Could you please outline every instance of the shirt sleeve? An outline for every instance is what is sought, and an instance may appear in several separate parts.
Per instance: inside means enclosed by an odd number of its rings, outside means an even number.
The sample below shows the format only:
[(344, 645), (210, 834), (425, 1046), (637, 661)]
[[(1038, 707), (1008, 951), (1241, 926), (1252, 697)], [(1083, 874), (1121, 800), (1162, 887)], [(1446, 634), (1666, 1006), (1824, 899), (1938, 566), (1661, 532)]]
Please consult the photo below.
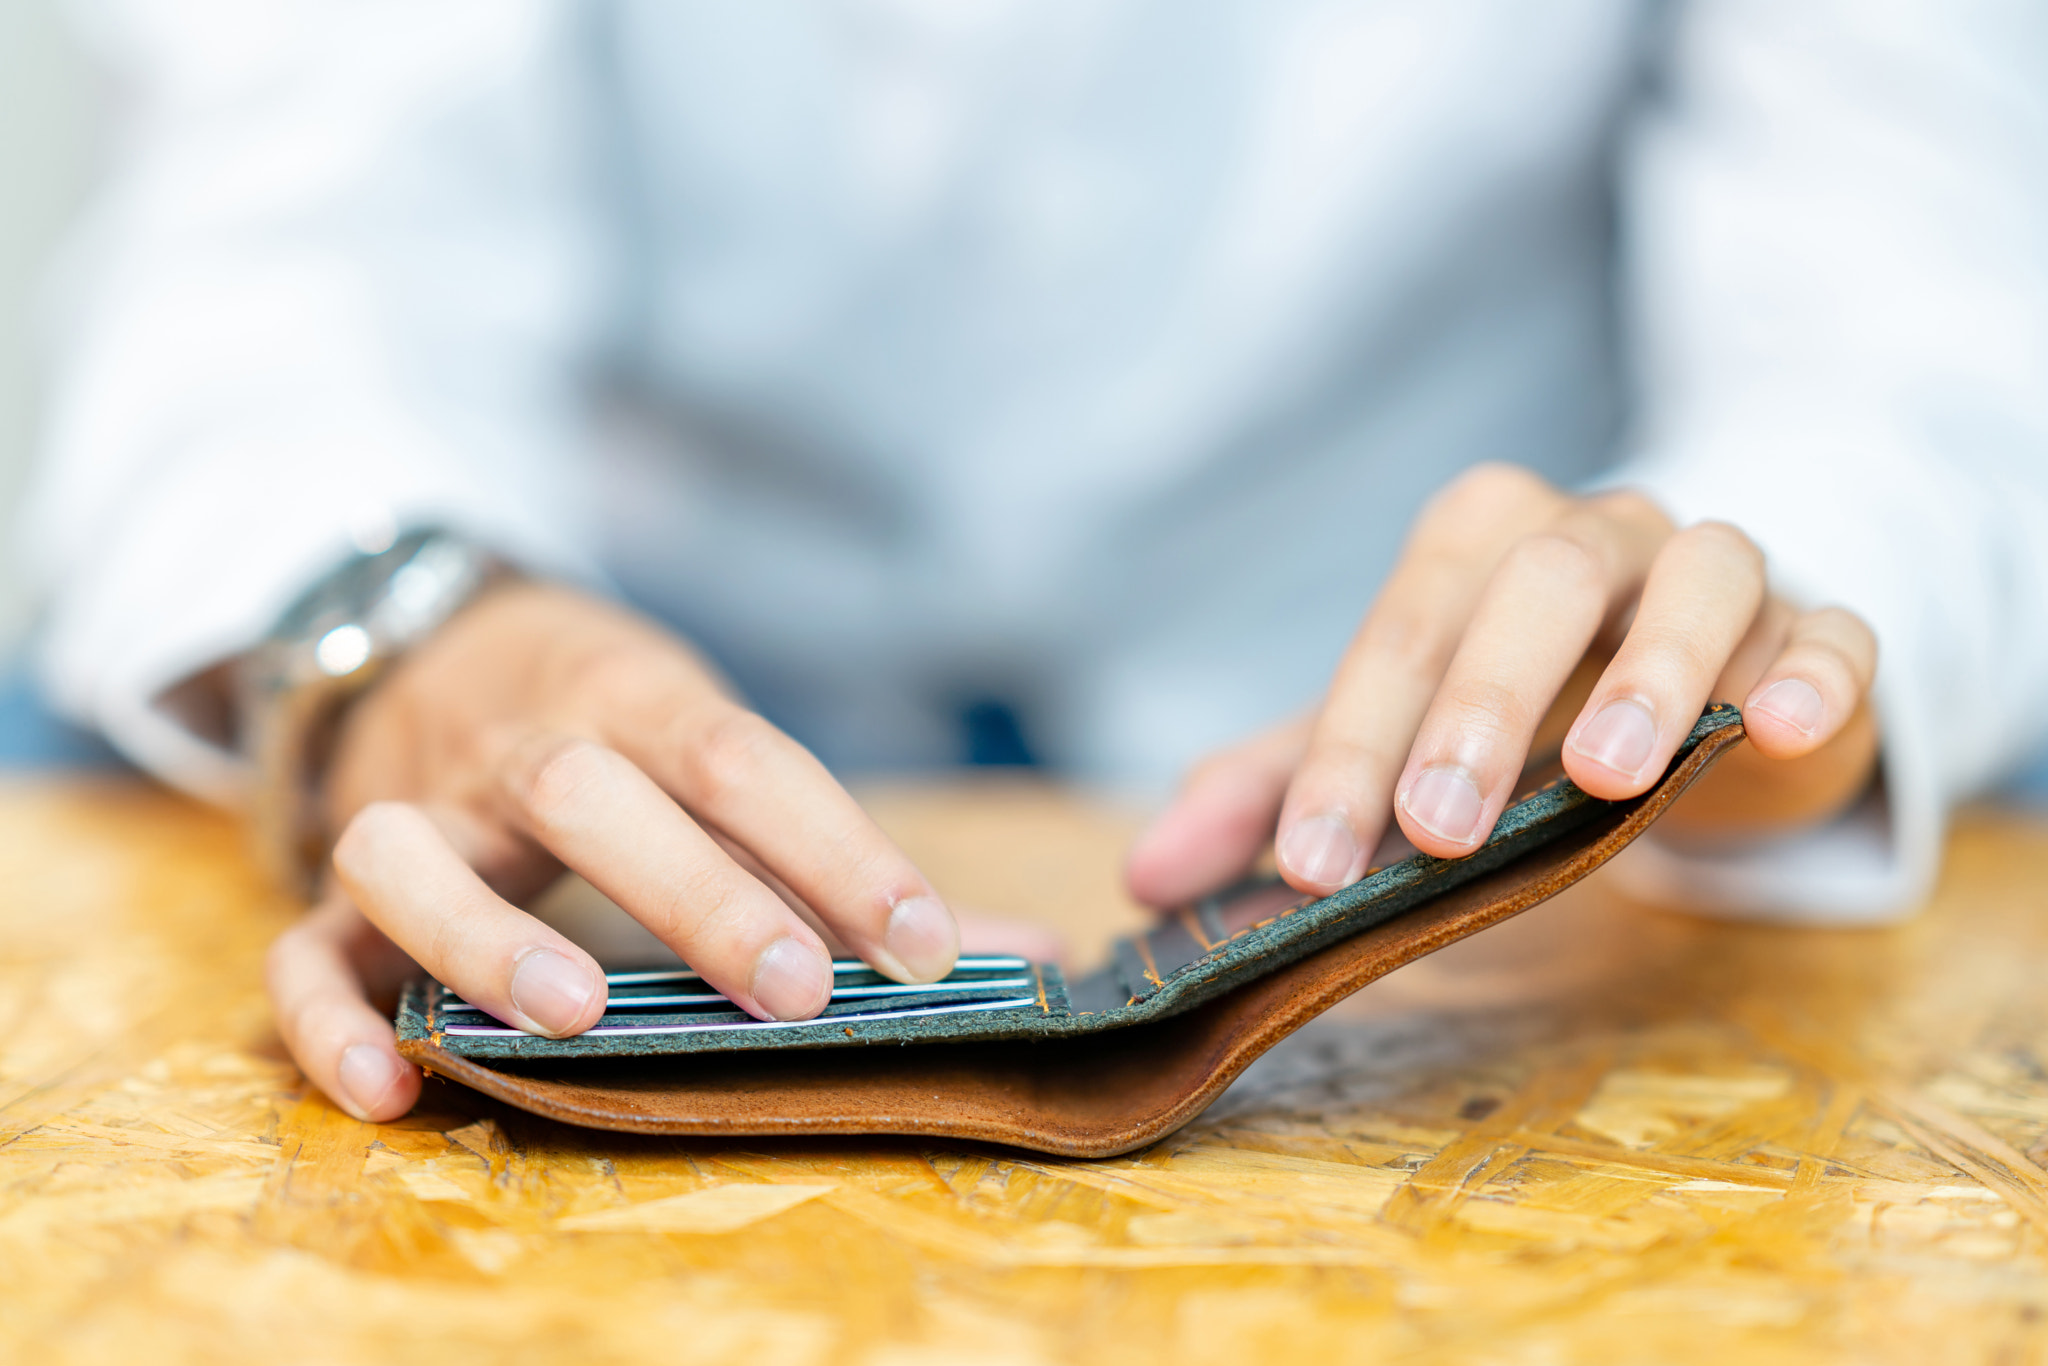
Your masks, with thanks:
[(605, 227), (576, 9), (539, 0), (456, 0), (424, 6), (377, 0), (102, 0), (74, 10), (87, 42), (107, 67), (121, 110), (113, 171), (60, 269), (51, 417), (24, 527), (30, 571), (43, 590), (38, 666), (55, 703), (165, 778), (208, 797), (233, 798), (241, 779), (234, 757), (185, 730), (155, 703), (166, 686), (249, 645), (314, 575), (354, 547), (373, 548), (409, 524), (456, 526), (540, 570), (590, 576), (590, 541), (568, 466), (577, 434), (579, 382), (606, 329)]
[(1653, 841), (1625, 864), (1639, 889), (1660, 897), (1756, 914), (1855, 922), (1887, 919), (1923, 898), (1937, 872), (1947, 810), (2011, 771), (2048, 738), (2048, 9), (1992, 0), (1712, 0), (1676, 10), (1663, 76), (1624, 161), (1622, 217), (1641, 404), (1636, 453), (1616, 478), (1645, 489), (1683, 522), (1719, 517), (1742, 527), (1765, 549), (1777, 588), (1804, 605), (1842, 604), (1874, 627), (1882, 651), (1874, 697), (1884, 734), (1881, 790), (1834, 825), (1739, 855), (1689, 857)]

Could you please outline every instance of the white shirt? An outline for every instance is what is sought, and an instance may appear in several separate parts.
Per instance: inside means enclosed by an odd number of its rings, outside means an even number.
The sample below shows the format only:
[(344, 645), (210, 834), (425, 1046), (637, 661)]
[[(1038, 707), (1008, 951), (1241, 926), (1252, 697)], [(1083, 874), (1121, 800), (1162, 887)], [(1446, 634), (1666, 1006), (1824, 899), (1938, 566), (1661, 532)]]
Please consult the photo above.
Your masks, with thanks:
[(1092, 778), (1146, 781), (1316, 698), (1422, 498), (1478, 459), (1513, 459), (1564, 483), (1635, 482), (1682, 520), (1724, 516), (1760, 541), (1785, 592), (1860, 611), (1880, 636), (1884, 794), (1829, 829), (1736, 857), (1638, 860), (1639, 877), (1756, 910), (1867, 919), (1911, 903), (1934, 875), (1944, 812), (2037, 746), (2048, 714), (2048, 15), (2024, 0), (1712, 0), (1671, 6), (1588, 0), (789, 0), (548, 3), (543, 0), (96, 0), (79, 13), (131, 103), (115, 173), (70, 256), (52, 428), (30, 528), (49, 594), (43, 661), (55, 697), (173, 783), (228, 798), (238, 767), (154, 706), (166, 684), (242, 648), (334, 557), (424, 519), (461, 524), (539, 567), (612, 584), (704, 643), (774, 717), (842, 767), (946, 760), (963, 700), (1009, 698), (1047, 759)]

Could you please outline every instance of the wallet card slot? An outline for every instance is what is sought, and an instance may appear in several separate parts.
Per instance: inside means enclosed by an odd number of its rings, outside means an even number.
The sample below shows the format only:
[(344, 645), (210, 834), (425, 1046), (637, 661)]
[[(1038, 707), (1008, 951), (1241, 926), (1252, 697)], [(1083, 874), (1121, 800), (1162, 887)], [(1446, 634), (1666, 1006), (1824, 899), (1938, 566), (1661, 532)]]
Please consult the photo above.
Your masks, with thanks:
[[(915, 985), (895, 983), (835, 987), (829, 998), (832, 1002), (969, 993), (1011, 993), (1038, 988), (1035, 976), (1019, 975)], [(690, 993), (659, 993), (611, 996), (607, 1002), (606, 1014), (620, 1010), (687, 1007), (731, 1007), (731, 999), (716, 992)], [(440, 1009), (444, 1013), (486, 1013), (483, 1008), (450, 996), (442, 999)]]
[[(1037, 1008), (1036, 995), (991, 1001), (960, 1002), (881, 1011), (860, 1011), (793, 1021), (764, 1021), (746, 1017), (731, 1021), (655, 1022), (640, 1024), (597, 1024), (576, 1038), (672, 1035), (784, 1030), (824, 1026), (841, 1027), (857, 1023), (988, 1012), (1026, 1007)], [(534, 1038), (525, 1031), (503, 1026), (444, 1025), (438, 1032), (449, 1036)]]
[(1205, 957), (1210, 948), (1195, 937), (1182, 915), (1176, 914), (1143, 936), (1143, 944), (1149, 954), (1154, 971), (1162, 978), (1169, 977)]
[(1066, 984), (1069, 1010), (1073, 1015), (1097, 1015), (1125, 1006), (1131, 999), (1129, 990), (1113, 966), (1106, 966)]
[[(607, 986), (646, 985), (703, 981), (700, 974), (688, 968), (607, 972), (606, 977)], [(949, 977), (968, 972), (1019, 972), (1028, 970), (1033, 966), (1028, 959), (1011, 956), (984, 955), (960, 957)], [(870, 965), (860, 960), (833, 960), (834, 976), (854, 974), (876, 975)]]
[[(857, 987), (836, 995), (817, 1016), (805, 1022), (822, 1024), (871, 1013), (880, 1007), (918, 1012), (987, 1003), (991, 998), (1015, 1004), (1019, 1000), (1038, 1008), (1041, 980), (1035, 974), (976, 981), (935, 983), (918, 986), (892, 985), (889, 997), (876, 997)], [(685, 1026), (742, 1024), (755, 1019), (723, 996), (708, 995), (692, 1002), (693, 1008), (658, 1007), (616, 1010), (611, 1002), (597, 1024), (584, 1033), (603, 1034), (624, 1026), (647, 1026), (660, 1032)], [(433, 1014), (432, 1027), (440, 1032), (458, 1036), (503, 1037), (536, 1037), (503, 1024), (477, 1007), (455, 1002), (445, 995)]]
[(1127, 1002), (1136, 1002), (1156, 992), (1163, 983), (1150, 960), (1142, 940), (1130, 938), (1116, 940), (1112, 947), (1112, 965), (1124, 988)]
[(1041, 1012), (1047, 1016), (1064, 1016), (1071, 1013), (1068, 989), (1063, 972), (1058, 966), (1051, 964), (1039, 964), (1034, 966), (1034, 975), (1037, 980), (1037, 1003)]

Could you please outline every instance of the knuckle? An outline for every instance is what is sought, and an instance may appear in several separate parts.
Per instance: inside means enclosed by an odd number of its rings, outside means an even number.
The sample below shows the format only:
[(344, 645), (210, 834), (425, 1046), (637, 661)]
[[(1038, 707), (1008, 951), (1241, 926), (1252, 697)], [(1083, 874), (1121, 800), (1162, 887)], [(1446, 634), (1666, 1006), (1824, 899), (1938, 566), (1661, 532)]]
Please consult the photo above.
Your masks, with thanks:
[(1737, 527), (1724, 521), (1708, 520), (1693, 525), (1679, 535), (1686, 543), (1709, 551), (1719, 557), (1735, 562), (1760, 579), (1766, 566), (1764, 554), (1751, 537)]
[(1374, 612), (1363, 642), (1373, 655), (1408, 673), (1434, 676), (1440, 673), (1452, 653), (1454, 638), (1441, 619), (1428, 613), (1403, 609)]
[(1595, 514), (1608, 520), (1636, 527), (1651, 528), (1668, 533), (1670, 529), (1669, 519), (1660, 505), (1647, 495), (1635, 489), (1617, 489), (1594, 495), (1586, 500), (1584, 506)]
[(1419, 524), (1431, 538), (1461, 542), (1473, 526), (1491, 524), (1524, 508), (1546, 504), (1560, 496), (1544, 479), (1523, 467), (1504, 462), (1490, 461), (1471, 466), (1448, 483), (1425, 503)]
[(515, 753), (506, 774), (506, 782), (521, 810), (543, 829), (556, 825), (564, 813), (580, 805), (595, 784), (605, 776), (604, 752), (593, 742), (574, 737), (551, 737), (532, 742)]
[(1831, 652), (1816, 652), (1804, 656), (1786, 676), (1806, 682), (1827, 702), (1837, 705), (1845, 703), (1853, 706), (1858, 694), (1851, 675), (1840, 659)]
[(705, 954), (737, 941), (748, 918), (747, 898), (731, 878), (721, 876), (708, 866), (682, 874), (650, 904), (639, 909), (665, 931), (661, 936), (683, 951), (694, 964)]
[(415, 932), (423, 936), (422, 954), (423, 960), (449, 971), (461, 966), (472, 956), (469, 952), (472, 940), (471, 927), (459, 907), (442, 902), (431, 907), (418, 921)]
[(1530, 699), (1505, 681), (1487, 677), (1463, 679), (1445, 700), (1447, 704), (1446, 718), (1468, 748), (1475, 740), (1480, 747), (1489, 750), (1515, 736), (1532, 730), (1541, 715)]
[(1804, 624), (1806, 634), (1833, 643), (1846, 654), (1852, 651), (1866, 657), (1875, 657), (1877, 642), (1874, 631), (1860, 615), (1840, 606), (1826, 606), (1809, 613)]
[(580, 797), (600, 775), (601, 765), (597, 747), (587, 739), (554, 739), (536, 756), (520, 777), (526, 785), (527, 806), (541, 816), (559, 811)]
[(1800, 614), (1798, 625), (1806, 633), (1831, 635), (1867, 632), (1868, 628), (1860, 616), (1846, 608), (1836, 605), (1825, 605)]
[(697, 731), (688, 744), (686, 762), (694, 801), (713, 806), (758, 782), (779, 742), (781, 734), (758, 714), (739, 708), (727, 709)]
[(1674, 627), (1639, 623), (1631, 633), (1628, 665), (1617, 673), (1617, 685), (1652, 697), (1664, 694), (1677, 680), (1717, 676), (1726, 662), (1725, 651), (1695, 631)]
[(1519, 505), (1553, 496), (1554, 492), (1549, 483), (1526, 467), (1503, 461), (1482, 461), (1463, 472), (1445, 488), (1450, 499), (1494, 508)]
[(1552, 584), (1565, 591), (1580, 595), (1604, 595), (1607, 576), (1606, 557), (1578, 535), (1563, 530), (1550, 530), (1525, 537), (1512, 547), (1502, 569), (1503, 575)]
[(1313, 756), (1296, 779), (1297, 786), (1333, 793), (1344, 793), (1375, 785), (1398, 770), (1398, 760), (1392, 759), (1383, 751), (1358, 740), (1345, 737), (1333, 737), (1319, 743)]
[(647, 650), (635, 640), (609, 640), (583, 650), (565, 665), (563, 684), (569, 695), (582, 701), (586, 706), (600, 709), (596, 714), (631, 704), (648, 686), (650, 663)]
[(409, 830), (412, 814), (402, 802), (385, 800), (368, 803), (350, 818), (333, 847), (332, 862), (337, 872), (347, 879), (360, 881), (368, 872), (379, 851)]
[(1802, 653), (1803, 670), (1816, 684), (1848, 694), (1856, 691), (1861, 671), (1855, 657), (1836, 640), (1823, 638), (1809, 641)]

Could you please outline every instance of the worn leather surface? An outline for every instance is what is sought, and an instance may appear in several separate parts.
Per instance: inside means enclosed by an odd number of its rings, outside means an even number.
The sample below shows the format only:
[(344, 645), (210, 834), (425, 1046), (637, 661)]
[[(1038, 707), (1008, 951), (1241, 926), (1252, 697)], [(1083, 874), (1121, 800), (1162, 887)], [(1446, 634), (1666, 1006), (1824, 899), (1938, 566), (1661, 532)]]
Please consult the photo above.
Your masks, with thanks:
[(400, 1040), (400, 1052), (421, 1066), (536, 1114), (588, 1127), (638, 1133), (699, 1135), (904, 1134), (989, 1141), (1065, 1156), (1107, 1157), (1144, 1145), (1190, 1121), (1262, 1053), (1337, 1002), (1395, 968), (1538, 904), (1593, 871), (1638, 835), (1742, 735), (1739, 720), (1724, 715), (1718, 726), (1705, 726), (1660, 783), (1640, 799), (1608, 804), (1513, 860), (1388, 918), (1163, 1018), (1060, 1037), (849, 1048), (728, 1052), (656, 1057), (518, 1059), (493, 1063), (458, 1055), (419, 1032)]

